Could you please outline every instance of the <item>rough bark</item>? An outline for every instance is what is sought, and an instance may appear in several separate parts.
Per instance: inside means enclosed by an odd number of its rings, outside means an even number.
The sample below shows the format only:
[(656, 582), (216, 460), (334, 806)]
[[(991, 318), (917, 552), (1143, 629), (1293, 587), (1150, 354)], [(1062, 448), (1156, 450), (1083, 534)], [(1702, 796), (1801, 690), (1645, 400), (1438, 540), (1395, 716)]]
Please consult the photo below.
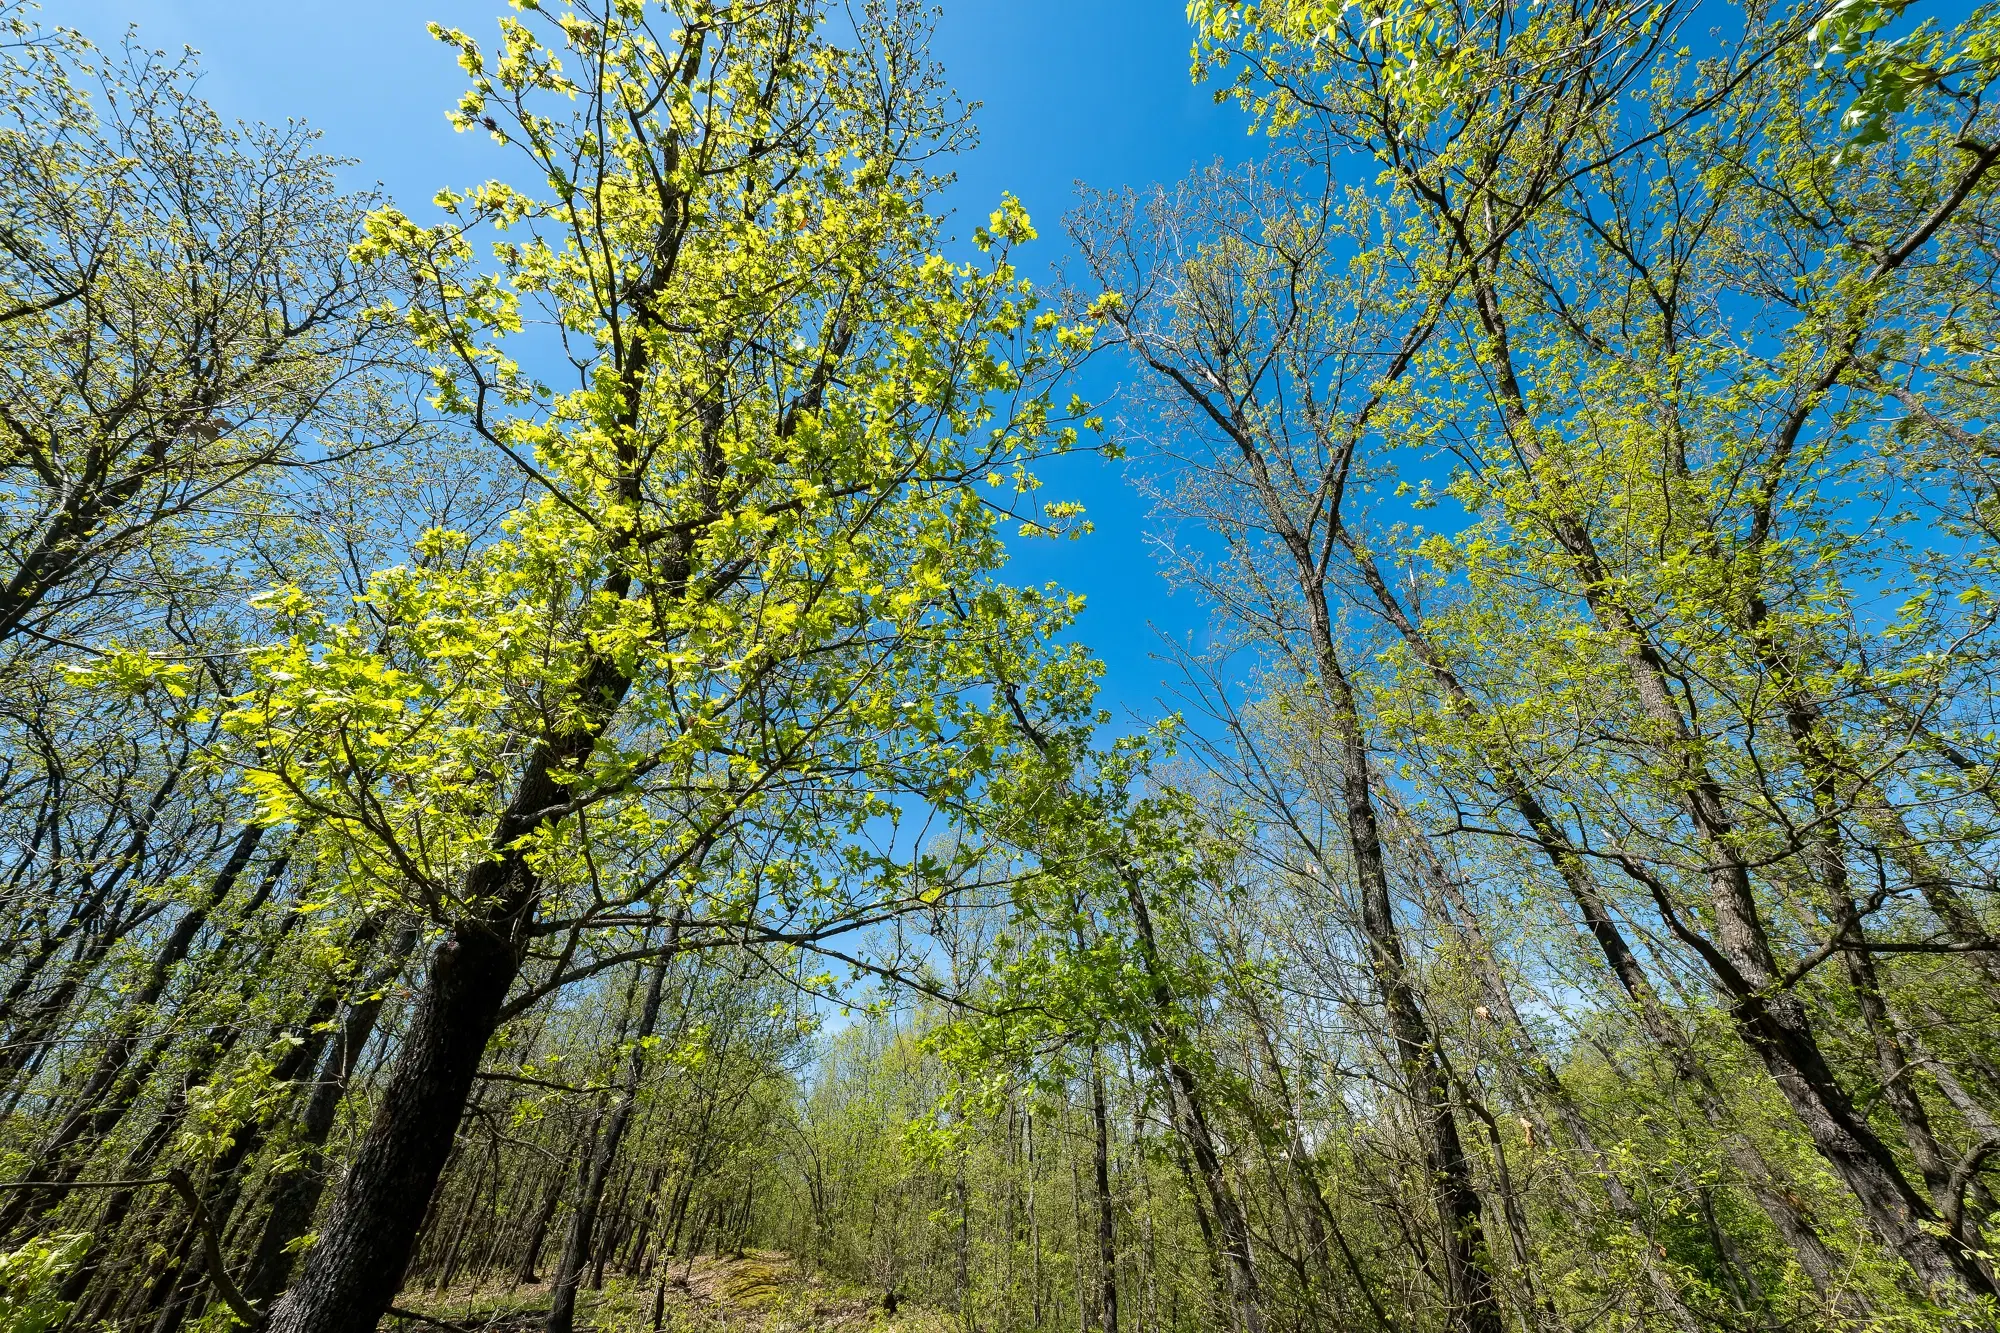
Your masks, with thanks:
[(520, 964), (514, 941), (485, 920), (459, 924), (432, 954), (428, 978), (380, 1104), (301, 1273), (272, 1312), (271, 1333), (371, 1333), (400, 1288), (424, 1210), (414, 1202), (430, 1199), (449, 1154), (477, 1069)]
[(245, 1297), (261, 1305), (284, 1289), (297, 1256), (291, 1245), (307, 1231), (327, 1183), (325, 1148), (355, 1066), (378, 1021), (388, 987), (400, 973), (417, 940), (417, 929), (410, 925), (399, 932), (361, 989), (359, 998), (348, 1006), (336, 1037), (326, 1051), (300, 1119), (298, 1141), (303, 1159), (298, 1169), (279, 1178), (272, 1190), (265, 1217), (243, 1286)]

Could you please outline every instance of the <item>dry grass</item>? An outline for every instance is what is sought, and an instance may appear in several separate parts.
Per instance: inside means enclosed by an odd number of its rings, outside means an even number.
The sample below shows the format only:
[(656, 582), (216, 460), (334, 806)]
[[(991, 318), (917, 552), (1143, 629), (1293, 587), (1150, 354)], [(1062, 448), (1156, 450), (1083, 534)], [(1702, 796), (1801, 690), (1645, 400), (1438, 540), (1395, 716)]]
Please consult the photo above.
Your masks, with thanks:
[[(843, 1286), (801, 1269), (785, 1253), (752, 1250), (741, 1256), (707, 1256), (675, 1262), (665, 1278), (661, 1333), (953, 1333), (953, 1325), (938, 1313), (905, 1304), (893, 1317), (881, 1308), (880, 1294)], [(428, 1317), (428, 1333), (532, 1333), (540, 1328), (550, 1302), (546, 1285), (461, 1285), (442, 1292), (405, 1292), (397, 1307)], [(651, 1333), (655, 1285), (621, 1281), (612, 1281), (603, 1292), (582, 1292), (577, 1326), (601, 1333)], [(391, 1316), (382, 1327), (392, 1333), (427, 1333), (426, 1323)]]

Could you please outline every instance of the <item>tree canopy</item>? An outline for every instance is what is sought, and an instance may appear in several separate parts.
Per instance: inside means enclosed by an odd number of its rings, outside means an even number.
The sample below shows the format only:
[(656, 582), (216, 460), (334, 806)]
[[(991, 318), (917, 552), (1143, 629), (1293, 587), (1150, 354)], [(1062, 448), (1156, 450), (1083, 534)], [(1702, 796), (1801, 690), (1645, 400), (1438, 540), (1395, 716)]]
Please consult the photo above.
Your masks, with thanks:
[[(1253, 160), (1138, 189), (1090, 189), (1049, 239), (1008, 194), (959, 225), (942, 203), (974, 122), (929, 51), (933, 14), (898, 0), (517, 0), (492, 33), (430, 27), (466, 87), (449, 124), (490, 144), (494, 178), (415, 203), (349, 191), (308, 127), (230, 124), (197, 93), (195, 60), (93, 41), (0, 0), (0, 1108), (0, 1330), (847, 1329), (1484, 1332), (2000, 1328), (2000, 894), (1994, 778), (2000, 483), (1989, 420), (2000, 340), (2000, 8), (1939, 17), (1895, 0), (1772, 5), (1193, 0), (1191, 76), (1260, 134)], [(1124, 462), (1168, 584), (1199, 599), (1213, 633), (1165, 653), (1172, 710), (1114, 717), (1077, 595), (1010, 572), (1027, 543), (1086, 558), (1103, 536), (1042, 478), (1082, 452)]]

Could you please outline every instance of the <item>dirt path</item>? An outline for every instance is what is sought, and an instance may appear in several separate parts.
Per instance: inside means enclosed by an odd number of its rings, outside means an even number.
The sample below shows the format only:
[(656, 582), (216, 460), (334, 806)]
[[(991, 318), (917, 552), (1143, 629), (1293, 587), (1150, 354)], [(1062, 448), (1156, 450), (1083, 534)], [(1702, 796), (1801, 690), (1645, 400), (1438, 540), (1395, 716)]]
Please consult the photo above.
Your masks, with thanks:
[[(612, 1281), (602, 1293), (583, 1292), (578, 1326), (602, 1333), (652, 1333), (654, 1298), (661, 1301), (660, 1333), (924, 1333), (948, 1333), (948, 1324), (933, 1312), (904, 1304), (893, 1315), (883, 1308), (882, 1294), (844, 1286), (802, 1270), (783, 1252), (751, 1250), (741, 1257), (705, 1256), (673, 1263), (663, 1289), (650, 1282)], [(390, 1333), (537, 1333), (549, 1304), (546, 1286), (461, 1286), (444, 1292), (405, 1292), (397, 1307), (425, 1319), (390, 1317), (381, 1327)]]

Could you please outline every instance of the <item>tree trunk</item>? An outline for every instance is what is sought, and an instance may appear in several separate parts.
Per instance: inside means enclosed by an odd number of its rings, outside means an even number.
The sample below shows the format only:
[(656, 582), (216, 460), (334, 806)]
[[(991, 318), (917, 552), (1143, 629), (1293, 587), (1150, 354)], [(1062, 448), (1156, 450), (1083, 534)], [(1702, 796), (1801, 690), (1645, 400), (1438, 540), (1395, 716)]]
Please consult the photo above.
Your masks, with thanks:
[(1106, 1089), (1097, 1053), (1093, 1048), (1091, 1063), (1095, 1182), (1097, 1209), (1097, 1233), (1100, 1267), (1099, 1327), (1102, 1333), (1117, 1333), (1118, 1319), (1117, 1253), (1115, 1231), (1115, 1211), (1110, 1181), (1109, 1136)]
[(1480, 1197), (1472, 1180), (1435, 1039), (1411, 981), (1393, 909), (1358, 704), (1333, 644), (1331, 616), (1323, 591), (1302, 568), (1319, 678), (1331, 706), (1340, 768), (1338, 779), (1343, 819), (1359, 888), (1368, 960), (1389, 1017), (1391, 1034), (1412, 1102), (1425, 1126), (1430, 1186), (1444, 1235), (1446, 1293), (1453, 1325), (1470, 1333), (1503, 1333), (1489, 1268)]
[(595, 1226), (605, 1187), (633, 1112), (646, 1064), (646, 1039), (651, 1036), (661, 1008), (667, 963), (663, 958), (653, 965), (620, 1096), (597, 1139), (572, 1222), (563, 1257), (553, 1283), (552, 1304), (546, 1326), (548, 1333), (573, 1333), (576, 1295), (585, 1265), (589, 1262)]
[(1162, 967), (1150, 910), (1136, 870), (1122, 866), (1118, 871), (1133, 918), (1142, 957), (1153, 990), (1156, 1015), (1151, 1026), (1154, 1061), (1167, 1073), (1176, 1128), (1193, 1159), (1193, 1166), (1220, 1227), (1221, 1257), (1226, 1290), (1242, 1333), (1264, 1333), (1265, 1316), (1248, 1223), (1225, 1171), (1209, 1125), (1198, 1079), (1174, 1051), (1179, 1037), (1172, 1025), (1176, 999)]
[[(596, 657), (583, 669), (576, 691), (582, 719), (536, 747), (526, 763), (521, 781), (489, 840), (494, 853), (466, 871), (460, 900), (488, 907), (484, 914), (458, 920), (432, 954), (430, 969), (381, 1102), (299, 1277), (271, 1313), (270, 1333), (371, 1333), (400, 1288), (422, 1218), (452, 1148), (467, 1098), (518, 971), (539, 899), (539, 885), (523, 847), (570, 797), (561, 777), (586, 760), (632, 683), (612, 661)], [(630, 593), (630, 578), (614, 574), (605, 591), (621, 599)]]
[(1367, 1306), (1374, 1326), (1385, 1333), (1394, 1326), (1352, 1250), (1332, 1211), (1311, 1158), (1294, 1093), (1272, 1037), (1269, 1022), (1254, 998), (1248, 1000), (1252, 1028), (1272, 1073), (1284, 1115), (1284, 1151), (1293, 1176), (1308, 1206), (1304, 1210), (1308, 1243), (1324, 1282), (1330, 1274), (1329, 1240), (1339, 1250), (1344, 1268)]
[[(1736, 848), (1736, 833), (1721, 786), (1706, 765), (1670, 687), (1665, 662), (1644, 624), (1617, 596), (1618, 581), (1607, 567), (1586, 523), (1560, 504), (1550, 514), (1552, 532), (1575, 567), (1583, 601), (1597, 624), (1617, 644), (1642, 711), (1662, 732), (1680, 801), (1705, 853), (1715, 937), (1707, 940), (1681, 922), (1665, 886), (1631, 860), (1620, 861), (1627, 872), (1649, 888), (1675, 936), (1699, 954), (1730, 1001), (1731, 1015), (1748, 1045), (1758, 1055), (1817, 1150), (1857, 1199), (1869, 1230), (1903, 1257), (1927, 1288), (1947, 1301), (2000, 1295), (2000, 1290), (1966, 1247), (1947, 1235), (1940, 1216), (1904, 1176), (1893, 1156), (1855, 1108), (1827, 1061), (1800, 999), (1777, 985), (1781, 975), (1759, 912), (1748, 865)], [(1489, 275), (1476, 271), (1473, 288), (1502, 412), (1527, 473), (1540, 480), (1549, 467), (1514, 367), (1506, 319)]]
[(429, 974), (380, 1105), (301, 1274), (275, 1308), (269, 1327), (273, 1333), (371, 1333), (399, 1290), (424, 1210), (450, 1152), (477, 1069), (520, 964), (514, 942), (484, 921), (462, 923), (433, 951)]
[(635, 1233), (626, 1255), (623, 1270), (628, 1277), (641, 1277), (650, 1270), (648, 1259), (654, 1225), (658, 1214), (659, 1192), (665, 1173), (665, 1163), (656, 1163), (649, 1178)]
[[(1669, 1019), (1648, 974), (1613, 917), (1598, 886), (1566, 832), (1550, 816), (1537, 793), (1503, 747), (1488, 752), (1500, 789), (1528, 826), (1538, 849), (1557, 873), (1611, 971), (1634, 1006), (1648, 1035), (1667, 1057), (1679, 1078), (1689, 1087), (1746, 1184), (1815, 1285), (1825, 1294), (1841, 1289), (1840, 1266), (1812, 1223), (1775, 1183), (1756, 1148), (1734, 1127), (1721, 1095), (1681, 1029)], [(1482, 710), (1424, 628), (1409, 616), (1365, 545), (1351, 539), (1344, 528), (1336, 531), (1383, 614), (1425, 666), (1453, 711), (1468, 722), (1480, 723)], [(1852, 1307), (1860, 1300), (1849, 1290), (1841, 1299)], [(1439, 867), (1431, 866), (1441, 884), (1450, 884)], [(1421, 858), (1424, 852), (1420, 839), (1412, 843)]]
[(261, 1304), (281, 1292), (297, 1257), (290, 1247), (308, 1229), (328, 1180), (324, 1151), (354, 1069), (379, 1019), (386, 991), (400, 973), (418, 938), (417, 928), (412, 924), (398, 933), (380, 963), (364, 983), (358, 1000), (349, 1006), (335, 1040), (326, 1051), (300, 1122), (299, 1141), (304, 1161), (276, 1182), (243, 1289), (250, 1301)]
[(520, 1264), (514, 1277), (518, 1284), (537, 1284), (541, 1279), (536, 1271), (551, 1223), (565, 1193), (570, 1171), (566, 1158), (557, 1168), (529, 1230)]

